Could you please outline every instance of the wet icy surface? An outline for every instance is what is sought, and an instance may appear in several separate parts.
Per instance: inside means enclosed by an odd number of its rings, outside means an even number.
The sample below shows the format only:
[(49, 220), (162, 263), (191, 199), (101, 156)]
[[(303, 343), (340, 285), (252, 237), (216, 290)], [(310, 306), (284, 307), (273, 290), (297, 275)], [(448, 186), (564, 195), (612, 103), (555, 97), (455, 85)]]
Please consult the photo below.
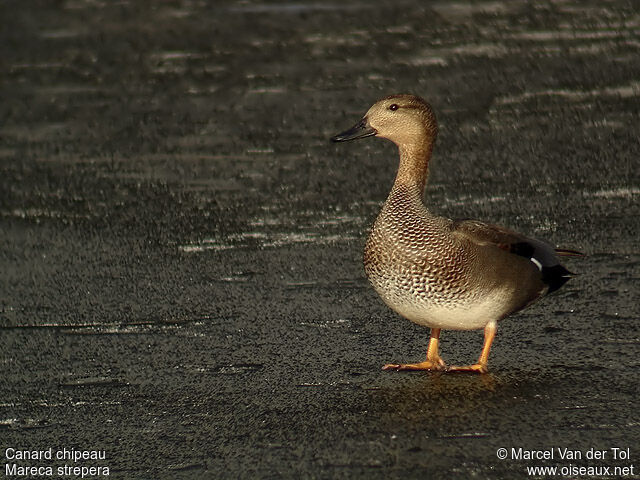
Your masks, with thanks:
[[(43, 448), (62, 446), (105, 450), (113, 478), (427, 478), (527, 478), (528, 462), (497, 459), (497, 448), (631, 448), (631, 461), (573, 461), (574, 466), (637, 464), (640, 434), (637, 401), (640, 306), (640, 188), (638, 128), (640, 105), (640, 12), (632, 3), (555, 1), (526, 6), (519, 2), (215, 2), (107, 2), (79, 0), (35, 5), (12, 1), (0, 3), (0, 239), (0, 362), (0, 446)], [(419, 360), (426, 350), (427, 332), (390, 312), (369, 288), (360, 263), (366, 232), (391, 185), (397, 161), (393, 146), (377, 138), (333, 146), (327, 137), (352, 125), (381, 95), (414, 92), (431, 101), (441, 126), (427, 194), (432, 209), (447, 216), (486, 219), (589, 254), (567, 266), (581, 274), (558, 293), (501, 324), (487, 376), (382, 373), (383, 363)], [(450, 362), (472, 361), (482, 345), (480, 332), (443, 332), (442, 355)]]

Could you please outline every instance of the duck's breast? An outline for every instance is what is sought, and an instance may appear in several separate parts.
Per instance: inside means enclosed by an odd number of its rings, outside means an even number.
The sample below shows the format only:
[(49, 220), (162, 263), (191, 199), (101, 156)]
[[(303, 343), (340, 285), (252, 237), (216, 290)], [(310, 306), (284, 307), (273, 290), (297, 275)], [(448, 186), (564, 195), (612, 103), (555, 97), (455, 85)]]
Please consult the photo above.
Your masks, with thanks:
[(513, 263), (504, 262), (511, 259), (498, 249), (486, 250), (451, 235), (447, 219), (422, 215), (405, 215), (400, 221), (383, 208), (372, 229), (365, 247), (364, 261), (365, 271), (374, 288), (386, 304), (401, 315), (416, 323), (433, 328), (456, 329), (476, 329), (484, 327), (490, 320), (498, 320), (527, 304), (539, 296), (542, 285), (533, 265), (520, 258), (513, 259)]

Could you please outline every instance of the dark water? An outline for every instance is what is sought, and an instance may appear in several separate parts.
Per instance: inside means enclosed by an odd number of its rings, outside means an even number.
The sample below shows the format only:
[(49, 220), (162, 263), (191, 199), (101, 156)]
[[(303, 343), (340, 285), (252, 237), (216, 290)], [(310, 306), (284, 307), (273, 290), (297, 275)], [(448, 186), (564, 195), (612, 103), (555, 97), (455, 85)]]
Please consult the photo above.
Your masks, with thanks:
[[(640, 108), (640, 9), (628, 2), (381, 2), (111, 2), (77, 1), (0, 3), (0, 361), (0, 439), (3, 476), (7, 464), (45, 466), (65, 463), (9, 460), (6, 448), (102, 450), (107, 460), (74, 464), (109, 466), (113, 478), (528, 478), (526, 467), (538, 465), (626, 467), (638, 462), (640, 439), (637, 390), (639, 380), (640, 194), (638, 115)], [(383, 363), (419, 360), (426, 350), (427, 332), (390, 312), (367, 285), (360, 262), (364, 237), (390, 187), (397, 161), (393, 145), (373, 139), (335, 147), (327, 137), (350, 126), (381, 96), (397, 92), (417, 93), (432, 102), (441, 126), (427, 197), (433, 209), (447, 216), (483, 218), (589, 254), (567, 266), (581, 274), (558, 293), (501, 324), (487, 376), (383, 373)], [(498, 448), (608, 450), (605, 460), (499, 460)], [(443, 332), (442, 355), (452, 364), (473, 360), (480, 351), (480, 332)], [(630, 459), (612, 459), (613, 448), (630, 448)], [(613, 478), (589, 474), (564, 478)]]

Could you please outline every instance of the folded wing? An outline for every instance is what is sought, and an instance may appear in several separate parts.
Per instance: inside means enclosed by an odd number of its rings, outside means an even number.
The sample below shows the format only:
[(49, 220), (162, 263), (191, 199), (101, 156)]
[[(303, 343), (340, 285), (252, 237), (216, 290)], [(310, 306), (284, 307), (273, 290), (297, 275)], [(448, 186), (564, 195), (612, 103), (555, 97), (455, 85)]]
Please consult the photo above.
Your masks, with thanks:
[(539, 240), (530, 238), (500, 226), (489, 224), (475, 220), (458, 220), (452, 222), (451, 226), (453, 234), (467, 239), (483, 246), (493, 246), (511, 254), (527, 258), (540, 270), (542, 280), (548, 287), (547, 294), (557, 290), (573, 276), (575, 275), (560, 264), (559, 256), (584, 256), (579, 252), (567, 249), (557, 249)]

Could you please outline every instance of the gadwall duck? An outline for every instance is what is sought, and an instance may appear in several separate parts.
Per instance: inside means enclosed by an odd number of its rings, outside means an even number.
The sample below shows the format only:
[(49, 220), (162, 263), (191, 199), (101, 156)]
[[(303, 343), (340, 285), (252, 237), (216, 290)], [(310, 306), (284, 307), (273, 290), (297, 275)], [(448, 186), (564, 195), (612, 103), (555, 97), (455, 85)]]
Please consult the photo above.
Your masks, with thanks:
[[(582, 256), (578, 251), (555, 249), (547, 244), (501, 227), (473, 220), (454, 220), (434, 215), (424, 204), (423, 197), (429, 162), (438, 130), (435, 116), (430, 105), (420, 98), (412, 95), (393, 95), (378, 101), (354, 127), (333, 137), (331, 141), (340, 142), (374, 136), (392, 140), (399, 148), (400, 160), (395, 182), (372, 228), (365, 247), (364, 260), (365, 271), (372, 285), (387, 305), (405, 318), (432, 329), (425, 362), (409, 364), (386, 364), (384, 370), (434, 370), (487, 372), (489, 352), (500, 320), (524, 308), (543, 296), (560, 288), (573, 274), (560, 264), (558, 256)], [(438, 351), (440, 329), (469, 330), (484, 328), (484, 344), (477, 363), (465, 366), (446, 366)]]

